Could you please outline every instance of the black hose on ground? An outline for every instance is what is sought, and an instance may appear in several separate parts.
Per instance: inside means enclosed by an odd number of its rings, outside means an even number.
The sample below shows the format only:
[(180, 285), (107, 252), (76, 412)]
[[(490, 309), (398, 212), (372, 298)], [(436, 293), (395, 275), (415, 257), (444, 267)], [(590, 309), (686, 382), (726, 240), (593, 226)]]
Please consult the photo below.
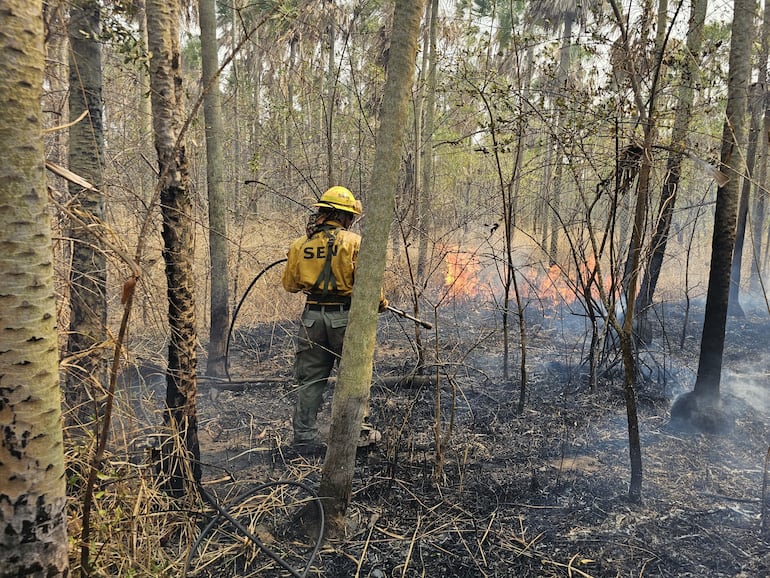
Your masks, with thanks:
[(244, 500), (265, 489), (284, 485), (297, 487), (308, 493), (311, 497), (312, 502), (317, 506), (319, 521), (318, 526), (319, 530), (314, 547), (302, 572), (298, 571), (288, 563), (278, 554), (268, 547), (236, 518), (198, 483), (198, 488), (201, 495), (207, 503), (211, 505), (217, 513), (201, 532), (192, 546), (186, 560), (183, 577), (186, 577), (191, 563), (195, 556), (200, 546), (209, 533), (220, 524), (223, 519), (230, 523), (244, 536), (280, 566), (296, 578), (306, 578), (319, 551), (322, 543), (325, 529), (325, 521), (322, 503), (316, 493), (308, 486), (300, 482), (286, 480), (263, 483), (238, 498)]
[(282, 258), (268, 265), (259, 272), (251, 282), (244, 293), (233, 313), (227, 336), (225, 354), (225, 371), (228, 381), (232, 381), (229, 372), (229, 352), (233, 329), (240, 309), (251, 290), (259, 279), (268, 271), (275, 266), (276, 266), (287, 261), (287, 258)]
[[(207, 503), (211, 505), (217, 513), (199, 535), (191, 548), (186, 561), (183, 576), (187, 575), (189, 567), (201, 544), (208, 534), (221, 523), (223, 519), (231, 524), (271, 559), (296, 578), (306, 578), (319, 551), (322, 543), (325, 526), (323, 507), (319, 498), (312, 488), (299, 482), (285, 480), (261, 484), (238, 498), (243, 500), (262, 490), (283, 485), (298, 487), (310, 495), (318, 510), (319, 530), (315, 545), (302, 572), (298, 571), (289, 564), (278, 554), (265, 545), (262, 541), (240, 522), (208, 492), (198, 483), (198, 488), (201, 495)], [(234, 326), (240, 309), (257, 281), (267, 272), (274, 267), (287, 261), (285, 257), (265, 266), (254, 278), (246, 289), (233, 313), (227, 336), (225, 352), (225, 372), (229, 382), (231, 378), (229, 372), (229, 351)]]

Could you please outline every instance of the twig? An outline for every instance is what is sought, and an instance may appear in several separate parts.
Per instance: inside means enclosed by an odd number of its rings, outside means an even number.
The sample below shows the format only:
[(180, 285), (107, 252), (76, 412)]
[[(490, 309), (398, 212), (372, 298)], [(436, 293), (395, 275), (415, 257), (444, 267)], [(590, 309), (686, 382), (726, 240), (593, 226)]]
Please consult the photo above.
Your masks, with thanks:
[(409, 565), (414, 546), (416, 539), (417, 534), (421, 524), (422, 519), (420, 515), (418, 515), (416, 526), (410, 542), (405, 562), (403, 567), (401, 576), (403, 578), (406, 576), (406, 572)]
[(359, 578), (361, 569), (370, 543), (372, 534), (375, 528), (377, 522), (379, 518), (379, 514), (375, 512), (372, 516), (369, 526), (368, 534), (362, 550), (361, 556), (357, 562), (357, 568), (355, 573), (354, 578)]
[(77, 124), (87, 116), (91, 112), (87, 109), (85, 109), (78, 118), (73, 120), (70, 122), (63, 125), (59, 125), (54, 127), (43, 129), (43, 134), (47, 134), (67, 129)]
[[(573, 573), (578, 575), (584, 578), (594, 578), (593, 576), (577, 568), (573, 567), (573, 562), (579, 555), (575, 554), (570, 560), (567, 564), (565, 564), (550, 560), (542, 560), (542, 563), (546, 564), (550, 564), (554, 566), (562, 568), (566, 568), (569, 576), (573, 576)], [(582, 560), (581, 558), (581, 562), (592, 562), (592, 560)]]
[(91, 463), (83, 503), (83, 509), (81, 539), (81, 570), (87, 577), (90, 573), (90, 518), (94, 489), (111, 427), (111, 417), (116, 388), (121, 353), (127, 330), (137, 279), (134, 277), (124, 282), (122, 301), (124, 309), (118, 336), (115, 347), (111, 372), (109, 378), (109, 387), (104, 414), (102, 428)]

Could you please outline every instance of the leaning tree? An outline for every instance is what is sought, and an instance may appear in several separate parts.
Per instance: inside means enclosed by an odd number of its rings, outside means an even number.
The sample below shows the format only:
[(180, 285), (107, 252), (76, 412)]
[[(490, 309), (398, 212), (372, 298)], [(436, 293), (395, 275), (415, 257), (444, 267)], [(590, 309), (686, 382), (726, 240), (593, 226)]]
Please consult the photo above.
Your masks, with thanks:
[(386, 260), (386, 249), (394, 205), (394, 192), (396, 188), (410, 94), (414, 73), (418, 38), (423, 0), (398, 0), (395, 4), (393, 30), (386, 83), (380, 114), (381, 119), (369, 195), (370, 218), (364, 232), (346, 337), (339, 369), (339, 377), (333, 398), (329, 448), (323, 468), (319, 494), (324, 500), (324, 510), (329, 520), (331, 533), (342, 534), (344, 527), (344, 516), (351, 497), (357, 438), (371, 382), (376, 334), (377, 312)]

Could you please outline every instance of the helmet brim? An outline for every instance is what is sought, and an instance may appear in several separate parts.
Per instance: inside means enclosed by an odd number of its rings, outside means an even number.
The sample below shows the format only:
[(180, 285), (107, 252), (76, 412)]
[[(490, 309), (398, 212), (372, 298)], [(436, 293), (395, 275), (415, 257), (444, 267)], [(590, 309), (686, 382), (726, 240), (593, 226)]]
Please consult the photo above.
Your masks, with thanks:
[(327, 203), (323, 202), (317, 202), (319, 203), (315, 203), (311, 206), (315, 207), (320, 208), (329, 208), (333, 209), (336, 208)]
[(312, 205), (313, 207), (322, 208), (327, 208), (344, 212), (360, 216), (361, 212), (352, 207), (348, 207), (336, 205), (324, 202), (319, 202)]

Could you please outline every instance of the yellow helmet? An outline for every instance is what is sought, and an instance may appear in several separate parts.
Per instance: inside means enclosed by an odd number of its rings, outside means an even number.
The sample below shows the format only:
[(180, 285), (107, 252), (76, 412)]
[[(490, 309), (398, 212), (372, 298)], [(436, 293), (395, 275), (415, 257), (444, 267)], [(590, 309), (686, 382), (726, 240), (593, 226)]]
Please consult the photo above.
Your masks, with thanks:
[(330, 208), (358, 215), (361, 214), (361, 202), (357, 201), (351, 192), (347, 188), (340, 186), (333, 186), (325, 191), (318, 202), (313, 205), (315, 207)]

